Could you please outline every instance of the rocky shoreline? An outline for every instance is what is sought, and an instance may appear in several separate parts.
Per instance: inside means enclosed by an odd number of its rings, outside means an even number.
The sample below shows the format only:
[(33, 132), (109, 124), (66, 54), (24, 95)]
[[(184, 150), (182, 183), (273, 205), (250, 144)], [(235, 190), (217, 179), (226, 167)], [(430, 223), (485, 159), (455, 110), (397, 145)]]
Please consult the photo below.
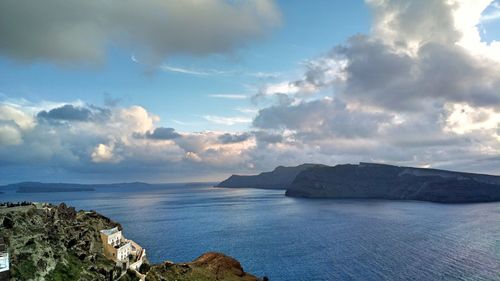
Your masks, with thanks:
[[(77, 211), (72, 207), (68, 207), (63, 203), (59, 205), (41, 204), (33, 204), (24, 202), (23, 204), (1, 204), (0, 209), (0, 237), (4, 238), (10, 257), (10, 281), (35, 280), (39, 281), (46, 280), (62, 281), (81, 280), (139, 280), (136, 275), (119, 268), (110, 260), (104, 256), (102, 243), (99, 236), (99, 230), (116, 227), (123, 229), (120, 224), (94, 211)], [(267, 280), (266, 276), (261, 279), (245, 272), (237, 260), (219, 253), (205, 253), (192, 262), (182, 263), (164, 262), (160, 264), (152, 264), (146, 263), (139, 269), (147, 281), (174, 280), (199, 280), (256, 281)]]

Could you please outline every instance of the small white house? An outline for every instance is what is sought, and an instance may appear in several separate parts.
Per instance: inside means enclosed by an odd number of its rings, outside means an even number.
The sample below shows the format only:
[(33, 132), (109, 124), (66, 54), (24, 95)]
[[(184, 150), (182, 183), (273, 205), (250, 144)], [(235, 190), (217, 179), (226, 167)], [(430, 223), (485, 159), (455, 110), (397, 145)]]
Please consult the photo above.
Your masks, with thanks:
[(104, 253), (107, 258), (115, 261), (117, 265), (126, 269), (131, 269), (137, 271), (142, 264), (144, 260), (146, 255), (146, 251), (139, 245), (133, 241), (126, 239), (122, 234), (122, 230), (121, 232), (116, 226), (115, 228), (102, 230), (101, 229), (100, 234), (104, 249)]

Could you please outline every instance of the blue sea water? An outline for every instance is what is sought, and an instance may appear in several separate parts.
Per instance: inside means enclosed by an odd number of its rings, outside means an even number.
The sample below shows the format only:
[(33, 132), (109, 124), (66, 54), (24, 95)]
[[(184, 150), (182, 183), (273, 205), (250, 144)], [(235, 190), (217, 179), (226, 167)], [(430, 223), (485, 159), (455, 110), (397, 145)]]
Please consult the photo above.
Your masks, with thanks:
[(448, 205), (422, 202), (401, 201), (347, 200), (319, 200), (287, 198), (283, 191), (248, 189), (225, 189), (206, 186), (162, 185), (143, 188), (98, 188), (92, 192), (23, 194), (11, 192), (0, 194), (0, 201), (18, 201), (25, 200), (56, 203), (63, 202), (78, 209), (95, 210), (121, 223), (124, 228), (124, 234), (146, 248), (149, 260), (155, 262), (170, 260), (177, 262), (189, 261), (208, 251), (220, 251), (236, 258), (242, 263), (245, 270), (259, 276), (268, 276), (272, 281), (313, 280), (500, 280), (500, 203)]

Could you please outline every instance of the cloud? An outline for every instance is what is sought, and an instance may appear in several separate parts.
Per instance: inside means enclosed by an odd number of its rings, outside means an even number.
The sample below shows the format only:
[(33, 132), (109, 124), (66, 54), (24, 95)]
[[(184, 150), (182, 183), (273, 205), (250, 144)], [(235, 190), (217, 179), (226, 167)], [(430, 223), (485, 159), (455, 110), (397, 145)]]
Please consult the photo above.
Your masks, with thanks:
[(182, 135), (176, 132), (174, 128), (157, 127), (151, 132), (146, 132), (145, 137), (150, 139), (157, 140), (170, 140), (178, 138), (182, 136)]
[(343, 72), (347, 61), (333, 56), (325, 56), (314, 59), (306, 60), (303, 64), (305, 68), (303, 77), (295, 80), (272, 83), (267, 84), (258, 91), (252, 98), (255, 101), (271, 97), (277, 98), (280, 103), (292, 103), (295, 98), (302, 98), (312, 96), (320, 91), (328, 90), (336, 84), (346, 79), (345, 75)]
[[(156, 64), (166, 57), (177, 54), (202, 55), (227, 52), (252, 40), (263, 37), (272, 28), (280, 24), (280, 14), (273, 0), (242, 1), (210, 0), (197, 1), (193, 0), (182, 1), (168, 0), (123, 1), (113, 0), (104, 2), (97, 0), (78, 1), (48, 0), (43, 2), (24, 0), (18, 1), (1, 1), (0, 6), (0, 18), (3, 22), (0, 26), (0, 53), (15, 58), (25, 60), (46, 60), (62, 63), (82, 62), (86, 63), (103, 61), (106, 54), (106, 46), (117, 45), (133, 49), (138, 59)], [(177, 29), (182, 26), (182, 33)]]
[(417, 47), (421, 44), (425, 44), (431, 42), (442, 44), (446, 44), (459, 41), (461, 33), (455, 26), (455, 20), (452, 13), (457, 9), (461, 1), (451, 0), (453, 1), (431, 0), (416, 1), (400, 0), (369, 0), (366, 1), (374, 13), (373, 33), (373, 37), (383, 40), (388, 43), (398, 45), (403, 45), (410, 48)]
[[(41, 111), (48, 115), (55, 110), (61, 108), (86, 108), (92, 113), (90, 118), (80, 118), (86, 122), (69, 120), (67, 114), (63, 114), (64, 118), (49, 122), (32, 109), (43, 105), (26, 102), (5, 104), (0, 102), (0, 175), (3, 182), (27, 180), (39, 180), (52, 181), (56, 180), (99, 181), (135, 180), (158, 181), (186, 180), (193, 177), (206, 179), (238, 167), (246, 167), (250, 157), (244, 153), (256, 144), (249, 133), (227, 136), (222, 132), (178, 133), (172, 128), (158, 126), (159, 118), (140, 106), (121, 107), (117, 105), (103, 108), (84, 104), (79, 106), (55, 102), (44, 103), (53, 106)], [(30, 173), (18, 172), (30, 169)], [(106, 114), (99, 115), (100, 111)]]
[(490, 13), (483, 16), (482, 15), (481, 22), (483, 23), (491, 21), (494, 21), (500, 19), (500, 10), (496, 10), (498, 11), (492, 12)]
[(258, 113), (258, 109), (250, 108), (243, 108), (239, 107), (234, 109), (236, 110), (236, 111), (247, 114), (254, 114)]
[(160, 68), (161, 70), (169, 72), (173, 72), (185, 74), (200, 75), (210, 75), (210, 73), (209, 72), (193, 70), (191, 69), (177, 67), (165, 65), (162, 65)]
[(245, 133), (238, 134), (234, 134), (226, 133), (218, 137), (219, 141), (223, 144), (234, 143), (238, 143), (243, 142), (247, 140), (251, 137), (251, 134), (245, 132)]
[(490, 6), (492, 9), (486, 13), (482, 14), (481, 19), (480, 18), (481, 23), (487, 23), (485, 22), (495, 21), (499, 19), (500, 19), (500, 3), (498, 2), (493, 2)]
[(328, 98), (307, 102), (303, 102), (297, 105), (287, 106), (276, 106), (267, 108), (260, 111), (253, 123), (256, 128), (279, 130), (283, 129), (295, 131), (304, 139), (329, 138), (349, 138), (370, 137), (376, 134), (380, 130), (382, 126), (396, 122), (393, 115), (382, 112), (374, 112), (349, 109), (347, 105)]
[(240, 124), (247, 124), (252, 122), (252, 119), (247, 117), (241, 117), (237, 116), (233, 117), (228, 117), (212, 115), (207, 115), (203, 116), (203, 118), (208, 121), (217, 124), (230, 126)]
[(380, 41), (365, 37), (353, 37), (346, 45), (338, 47), (334, 50), (335, 56), (343, 56), (348, 62), (344, 70), (347, 79), (343, 82), (341, 94), (350, 100), (377, 105), (390, 110), (419, 110), (426, 106), (428, 102), (438, 102), (442, 103), (446, 101), (467, 102), (477, 106), (500, 106), (500, 99), (495, 89), (500, 82), (499, 78), (492, 74), (499, 70), (498, 63), (474, 57), (461, 47), (454, 44), (444, 45), (431, 42), (421, 46), (415, 56), (399, 52)]
[(23, 129), (28, 129), (34, 127), (35, 123), (36, 123), (34, 118), (30, 114), (23, 111), (11, 105), (5, 104), (1, 104), (0, 102), (0, 120), (11, 121), (15, 123), (18, 126)]
[(0, 145), (4, 145), (6, 146), (13, 145), (17, 145), (22, 143), (22, 136), (20, 131), (16, 125), (16, 124), (12, 122), (0, 121)]
[(106, 144), (99, 143), (94, 149), (91, 155), (92, 161), (96, 163), (117, 163), (123, 160), (123, 158), (114, 154), (114, 143)]
[(249, 98), (245, 95), (235, 94), (213, 94), (208, 96), (214, 98), (231, 99), (245, 99)]
[(446, 125), (444, 129), (461, 135), (471, 133), (486, 132), (490, 131), (493, 135), (495, 135), (500, 142), (500, 132), (498, 131), (500, 128), (500, 113), (488, 108), (476, 108), (472, 107), (468, 104), (463, 104), (455, 103), (453, 104), (447, 104), (445, 108), (447, 111)]
[(220, 75), (230, 74), (231, 72), (224, 71), (212, 69), (208, 70), (200, 70), (187, 68), (171, 66), (165, 64), (160, 66), (160, 68), (162, 71), (178, 73), (184, 74), (195, 75), (203, 76)]
[(80, 107), (76, 107), (70, 104), (63, 105), (65, 106), (52, 109), (48, 111), (43, 111), (39, 112), (37, 116), (40, 118), (60, 120), (71, 121), (89, 121), (93, 113), (87, 108)]

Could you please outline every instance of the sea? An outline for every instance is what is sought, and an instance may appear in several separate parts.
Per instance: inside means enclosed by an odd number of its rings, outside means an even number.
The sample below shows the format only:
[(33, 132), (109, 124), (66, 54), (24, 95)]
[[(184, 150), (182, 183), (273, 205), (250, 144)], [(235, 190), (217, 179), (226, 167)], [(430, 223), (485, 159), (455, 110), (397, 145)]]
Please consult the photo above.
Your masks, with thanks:
[(272, 281), (359, 280), (500, 280), (500, 203), (468, 204), (439, 204), (426, 202), (404, 201), (306, 199), (285, 197), (283, 190), (236, 189), (215, 188), (208, 184), (187, 185), (181, 184), (166, 184), (140, 187), (96, 187), (96, 191), (57, 193), (17, 193), (10, 191), (0, 195), (0, 201), (29, 201), (57, 203), (63, 202), (78, 209), (95, 210), (122, 224), (125, 236), (146, 248), (148, 258), (153, 264), (167, 260), (178, 262), (191, 261), (207, 251), (222, 252), (239, 260), (246, 271), (261, 277), (266, 276)]

